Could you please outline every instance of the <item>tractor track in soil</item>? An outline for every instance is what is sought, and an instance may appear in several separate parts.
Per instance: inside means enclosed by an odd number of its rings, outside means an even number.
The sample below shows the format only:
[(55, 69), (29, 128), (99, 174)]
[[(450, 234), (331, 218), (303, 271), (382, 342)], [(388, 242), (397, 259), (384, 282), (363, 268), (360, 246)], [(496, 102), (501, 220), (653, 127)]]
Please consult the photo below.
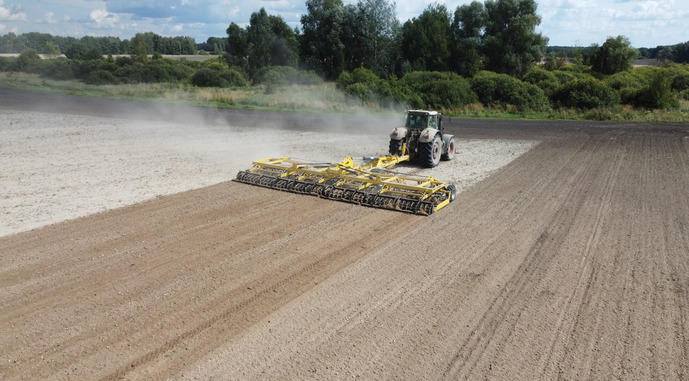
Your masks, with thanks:
[[(451, 120), (446, 127), (459, 138), (539, 140), (539, 144), (478, 183), (459, 193), (454, 203), (427, 217), (361, 207), (227, 181), (10, 235), (0, 239), (0, 379), (294, 379), (546, 379), (686, 379), (689, 375), (689, 190), (689, 127), (682, 125), (562, 122)], [(47, 112), (95, 113), (107, 102), (0, 90), (2, 108)], [(299, 121), (295, 114), (266, 113), (262, 123), (288, 118), (306, 130), (334, 117), (316, 115)], [(207, 119), (255, 119), (256, 113), (202, 110)], [(118, 102), (121, 114), (138, 105)], [(44, 97), (43, 106), (27, 100)]]

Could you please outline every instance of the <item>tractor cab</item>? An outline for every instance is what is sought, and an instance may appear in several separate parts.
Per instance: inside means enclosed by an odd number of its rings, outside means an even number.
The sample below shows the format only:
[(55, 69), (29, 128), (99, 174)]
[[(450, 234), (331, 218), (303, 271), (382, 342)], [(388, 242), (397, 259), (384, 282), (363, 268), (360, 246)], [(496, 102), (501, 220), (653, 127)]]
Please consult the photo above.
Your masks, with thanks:
[(439, 113), (435, 111), (410, 110), (407, 114), (407, 117), (405, 125), (406, 128), (423, 129), (427, 128), (440, 129), (441, 117)]

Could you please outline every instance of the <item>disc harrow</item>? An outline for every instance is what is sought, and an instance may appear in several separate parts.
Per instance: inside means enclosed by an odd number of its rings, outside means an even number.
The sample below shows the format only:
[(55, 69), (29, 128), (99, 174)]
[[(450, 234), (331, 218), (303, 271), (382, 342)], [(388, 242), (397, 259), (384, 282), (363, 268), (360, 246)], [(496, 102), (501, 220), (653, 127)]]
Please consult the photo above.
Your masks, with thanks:
[(239, 172), (236, 177), (236, 181), (268, 188), (300, 194), (314, 195), (323, 198), (379, 208), (395, 210), (424, 215), (428, 215), (448, 205), (456, 196), (456, 186), (446, 184), (433, 178), (405, 174), (393, 171), (389, 168), (410, 158), (406, 155), (398, 156), (389, 156), (364, 158), (366, 164), (356, 165), (350, 156), (339, 163), (318, 163), (295, 160), (288, 157), (270, 158), (254, 161), (251, 169)]

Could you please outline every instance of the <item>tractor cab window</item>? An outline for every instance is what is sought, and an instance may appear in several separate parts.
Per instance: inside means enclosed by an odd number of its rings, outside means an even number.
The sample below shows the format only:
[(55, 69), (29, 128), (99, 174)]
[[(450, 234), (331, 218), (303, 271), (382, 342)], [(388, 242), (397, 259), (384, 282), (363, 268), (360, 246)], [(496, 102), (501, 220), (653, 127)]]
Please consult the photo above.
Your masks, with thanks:
[(417, 115), (409, 114), (407, 118), (406, 127), (413, 128), (422, 128), (420, 129), (426, 128), (426, 127), (428, 123), (428, 116), (424, 115)]

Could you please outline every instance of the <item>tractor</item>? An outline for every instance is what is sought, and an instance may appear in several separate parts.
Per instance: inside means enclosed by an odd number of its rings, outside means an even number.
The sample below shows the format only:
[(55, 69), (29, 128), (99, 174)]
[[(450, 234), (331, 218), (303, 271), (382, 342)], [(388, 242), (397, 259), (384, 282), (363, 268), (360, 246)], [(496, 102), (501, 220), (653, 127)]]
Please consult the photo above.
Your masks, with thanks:
[(442, 124), (443, 117), (438, 111), (415, 110), (408, 110), (404, 127), (396, 127), (390, 135), (389, 153), (392, 155), (409, 155), (410, 160), (420, 163), (422, 166), (430, 168), (436, 167), (441, 160), (448, 161), (453, 159), (455, 152), (455, 144), (453, 135), (445, 134)]

